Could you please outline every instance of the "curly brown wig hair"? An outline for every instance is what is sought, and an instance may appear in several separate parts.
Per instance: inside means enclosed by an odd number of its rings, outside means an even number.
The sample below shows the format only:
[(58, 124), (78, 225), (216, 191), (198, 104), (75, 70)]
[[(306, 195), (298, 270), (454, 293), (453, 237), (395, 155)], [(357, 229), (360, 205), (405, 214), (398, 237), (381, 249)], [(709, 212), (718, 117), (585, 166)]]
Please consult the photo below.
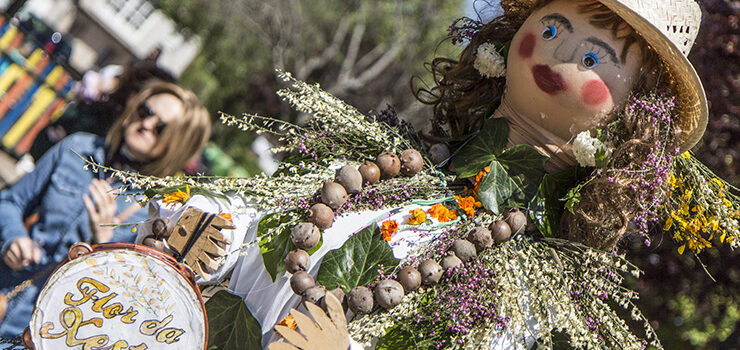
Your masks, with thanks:
[[(645, 176), (644, 170), (639, 176), (630, 169), (630, 165), (643, 164), (658, 143), (668, 150), (676, 147), (674, 127), (669, 125), (668, 129), (655, 127), (655, 121), (646, 113), (628, 113), (626, 108), (616, 108), (611, 113), (611, 120), (620, 120), (622, 125), (613, 150), (608, 165), (601, 169), (596, 169), (581, 191), (581, 200), (573, 209), (573, 213), (566, 212), (561, 221), (562, 237), (601, 249), (611, 249), (627, 233), (632, 231), (631, 219), (640, 211), (640, 206), (634, 204), (635, 193), (634, 184)], [(509, 44), (524, 19), (506, 14), (482, 26), (472, 38), (457, 60), (443, 57), (434, 58), (428, 66), (432, 73), (434, 84), (432, 88), (413, 88), (416, 98), (423, 103), (433, 105), (432, 136), (451, 139), (471, 134), (480, 128), (483, 120), (491, 115), (505, 92), (506, 78), (485, 78), (473, 66), (478, 47), (483, 43), (492, 42)], [(670, 86), (665, 80), (668, 76), (660, 58), (640, 36), (622, 19), (601, 3), (594, 0), (578, 0), (580, 11), (589, 15), (591, 24), (610, 29), (615, 37), (626, 42), (619, 58), (623, 61), (631, 45), (638, 45), (642, 53), (643, 63), (638, 80), (633, 91), (633, 96), (646, 96), (657, 87), (665, 88)], [(553, 0), (541, 0), (534, 3), (532, 10), (542, 7)]]

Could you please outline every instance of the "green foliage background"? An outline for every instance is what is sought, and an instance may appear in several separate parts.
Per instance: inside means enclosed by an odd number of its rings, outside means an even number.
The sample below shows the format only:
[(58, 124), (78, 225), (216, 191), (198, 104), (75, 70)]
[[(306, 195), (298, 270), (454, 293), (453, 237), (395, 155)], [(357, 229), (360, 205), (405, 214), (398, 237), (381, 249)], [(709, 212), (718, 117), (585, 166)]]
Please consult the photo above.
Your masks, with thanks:
[[(266, 1), (258, 0), (223, 1), (201, 0), (159, 0), (157, 5), (187, 33), (197, 34), (201, 38), (202, 52), (181, 77), (181, 83), (197, 92), (212, 113), (219, 111), (234, 115), (249, 112), (294, 121), (302, 118), (278, 99), (275, 92), (280, 87), (273, 69), (278, 68), (292, 73), (301, 80), (320, 83), (324, 88), (365, 112), (382, 109), (390, 103), (408, 120), (424, 119), (409, 89), (410, 77), (417, 76), (430, 80), (422, 63), (430, 61), (435, 53), (450, 54), (456, 49), (447, 45), (439, 46), (453, 20), (462, 15), (462, 0), (387, 0), (365, 1), (315, 0), (311, 1), (283, 0)], [(217, 124), (212, 140), (240, 164), (252, 164), (250, 170), (255, 171), (254, 156), (248, 148), (254, 136)], [(395, 44), (399, 48), (381, 71), (371, 71), (384, 53), (393, 50)], [(347, 79), (376, 72), (356, 87), (345, 83)], [(335, 51), (326, 50), (335, 42), (339, 42)], [(352, 36), (359, 36), (358, 45), (353, 46)], [(341, 40), (334, 40), (338, 33), (345, 33)], [(341, 32), (343, 22), (346, 30)]]

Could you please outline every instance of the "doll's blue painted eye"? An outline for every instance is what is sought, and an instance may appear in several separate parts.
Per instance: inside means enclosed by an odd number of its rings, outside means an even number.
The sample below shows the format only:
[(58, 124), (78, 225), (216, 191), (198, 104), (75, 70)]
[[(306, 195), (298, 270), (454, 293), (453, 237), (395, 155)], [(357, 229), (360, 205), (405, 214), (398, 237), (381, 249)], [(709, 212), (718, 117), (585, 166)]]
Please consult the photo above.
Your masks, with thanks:
[(557, 28), (553, 25), (549, 25), (547, 26), (546, 26), (542, 33), (542, 37), (546, 40), (552, 40), (557, 34)]
[(582, 62), (585, 67), (590, 69), (596, 67), (599, 63), (599, 56), (593, 52), (589, 52), (584, 55)]

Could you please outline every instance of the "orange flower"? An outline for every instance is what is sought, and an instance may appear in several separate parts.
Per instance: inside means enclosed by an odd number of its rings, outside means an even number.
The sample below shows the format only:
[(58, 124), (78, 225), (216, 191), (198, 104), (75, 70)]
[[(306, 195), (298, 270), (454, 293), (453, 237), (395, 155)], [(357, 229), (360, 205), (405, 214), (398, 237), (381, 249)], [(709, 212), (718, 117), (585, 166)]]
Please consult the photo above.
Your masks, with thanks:
[(474, 192), (477, 198), (479, 187), (483, 179), (490, 171), (490, 166), (486, 166), (483, 171), (479, 172), (476, 177), (475, 182)]
[(190, 197), (189, 185), (186, 185), (186, 192), (184, 192), (179, 189), (175, 192), (168, 194), (164, 194), (162, 202), (167, 205), (173, 205), (177, 203), (185, 204)]
[(458, 214), (457, 210), (448, 210), (446, 214), (446, 216), (444, 220), (440, 218), (440, 222), (444, 222), (453, 221), (458, 219)]
[(418, 209), (411, 210), (409, 213), (412, 215), (408, 218), (408, 224), (411, 225), (418, 225), (426, 221), (426, 216), (425, 212), (421, 209), (416, 208)]
[(289, 315), (283, 319), (276, 324), (277, 325), (284, 326), (289, 328), (295, 330), (297, 327), (296, 323), (294, 319), (291, 315)]
[(448, 209), (441, 204), (436, 204), (426, 211), (431, 217), (435, 218), (440, 222), (447, 222), (452, 220), (456, 220), (458, 216), (457, 211)]
[(383, 236), (383, 240), (390, 241), (393, 236), (398, 232), (398, 223), (393, 220), (389, 220), (382, 223), (382, 226), (380, 230)]
[(426, 211), (427, 215), (428, 214), (433, 218), (439, 219), (446, 216), (447, 208), (445, 207), (441, 204), (436, 204)]
[(233, 222), (232, 217), (230, 213), (219, 213), (219, 217), (220, 216), (231, 222), (233, 225)]
[(455, 196), (458, 206), (466, 213), (468, 217), (472, 218), (475, 213), (475, 209), (482, 207), (482, 203), (476, 200), (473, 196), (463, 197), (459, 196)]

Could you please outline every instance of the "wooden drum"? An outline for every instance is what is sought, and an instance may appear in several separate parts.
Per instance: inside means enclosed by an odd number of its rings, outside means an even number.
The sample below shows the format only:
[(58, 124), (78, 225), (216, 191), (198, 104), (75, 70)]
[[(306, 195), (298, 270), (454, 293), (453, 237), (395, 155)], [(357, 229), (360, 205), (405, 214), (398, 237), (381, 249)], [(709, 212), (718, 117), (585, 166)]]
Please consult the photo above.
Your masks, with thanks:
[(206, 349), (208, 336), (207, 321), (203, 299), (194, 281), (192, 271), (169, 256), (145, 246), (125, 243), (116, 243), (91, 246), (79, 242), (70, 249), (69, 259), (62, 263), (50, 276), (39, 295), (29, 326), (24, 335), (26, 347), (44, 350), (70, 349), (89, 350), (98, 349), (123, 350), (164, 349)]

